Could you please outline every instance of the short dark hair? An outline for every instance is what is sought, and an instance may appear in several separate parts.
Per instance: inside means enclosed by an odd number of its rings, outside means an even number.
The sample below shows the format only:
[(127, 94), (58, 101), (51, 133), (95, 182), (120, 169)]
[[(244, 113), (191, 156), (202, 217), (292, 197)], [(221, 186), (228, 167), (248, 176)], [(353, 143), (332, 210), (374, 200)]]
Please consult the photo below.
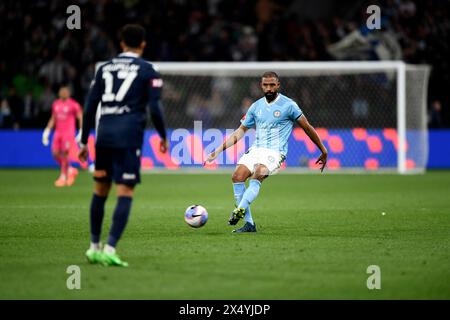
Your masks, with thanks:
[(276, 78), (279, 82), (279, 78), (277, 74), (278, 73), (276, 73), (272, 71), (269, 71), (265, 72), (262, 76), (262, 78)]
[(121, 29), (120, 34), (120, 40), (124, 42), (126, 46), (130, 47), (131, 48), (138, 48), (145, 39), (146, 35), (145, 29), (141, 26), (136, 24), (127, 24)]

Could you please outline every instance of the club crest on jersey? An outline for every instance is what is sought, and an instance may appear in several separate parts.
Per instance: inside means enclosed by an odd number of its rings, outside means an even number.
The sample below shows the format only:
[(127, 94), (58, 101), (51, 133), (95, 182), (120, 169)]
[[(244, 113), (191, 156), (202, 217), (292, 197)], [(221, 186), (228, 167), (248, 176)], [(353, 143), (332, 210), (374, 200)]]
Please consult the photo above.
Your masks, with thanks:
[(269, 162), (274, 162), (275, 160), (276, 159), (272, 156), (269, 156), (268, 158)]
[(273, 115), (275, 115), (273, 116), (277, 118), (281, 116), (281, 111), (277, 110), (275, 111), (274, 111)]

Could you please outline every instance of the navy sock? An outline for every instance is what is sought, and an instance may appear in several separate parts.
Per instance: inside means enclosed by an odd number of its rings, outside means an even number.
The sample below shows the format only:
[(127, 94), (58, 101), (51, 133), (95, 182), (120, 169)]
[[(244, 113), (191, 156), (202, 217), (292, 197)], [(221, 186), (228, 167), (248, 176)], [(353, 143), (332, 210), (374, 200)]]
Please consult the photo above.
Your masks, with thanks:
[(118, 197), (117, 204), (113, 216), (113, 222), (110, 231), (107, 243), (111, 246), (115, 247), (121, 236), (126, 226), (128, 219), (131, 207), (132, 201), (131, 197), (120, 196), (122, 197)]
[(105, 204), (107, 197), (103, 196), (99, 196), (94, 193), (91, 201), (90, 212), (90, 222), (91, 238), (91, 242), (96, 243), (100, 243), (100, 238), (104, 213)]

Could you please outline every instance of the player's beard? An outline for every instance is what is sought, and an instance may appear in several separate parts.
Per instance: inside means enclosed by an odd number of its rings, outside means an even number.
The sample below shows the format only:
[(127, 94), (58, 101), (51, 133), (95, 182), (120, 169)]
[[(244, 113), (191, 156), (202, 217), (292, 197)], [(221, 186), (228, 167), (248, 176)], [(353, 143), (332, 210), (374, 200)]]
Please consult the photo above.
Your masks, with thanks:
[(265, 95), (266, 99), (268, 102), (272, 102), (276, 97), (277, 96), (277, 92), (266, 92)]

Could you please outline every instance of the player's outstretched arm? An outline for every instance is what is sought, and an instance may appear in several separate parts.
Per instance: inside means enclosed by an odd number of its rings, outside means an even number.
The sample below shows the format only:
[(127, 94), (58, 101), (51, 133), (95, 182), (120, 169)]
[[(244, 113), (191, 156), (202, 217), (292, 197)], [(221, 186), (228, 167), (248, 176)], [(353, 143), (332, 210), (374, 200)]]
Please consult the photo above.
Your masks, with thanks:
[(48, 123), (42, 135), (42, 142), (44, 146), (48, 146), (49, 144), (49, 138), (51, 131), (53, 128), (55, 124), (55, 120), (53, 115), (52, 115), (48, 122)]
[(203, 163), (206, 164), (207, 162), (211, 162), (215, 159), (216, 159), (219, 154), (235, 144), (243, 137), (248, 129), (248, 128), (243, 125), (240, 126), (240, 127), (233, 132), (223, 144), (214, 151), (208, 155), (207, 160)]
[(314, 128), (308, 121), (305, 115), (301, 115), (299, 119), (297, 121), (300, 126), (305, 132), (308, 136), (316, 145), (320, 150), (321, 154), (317, 160), (315, 164), (319, 163), (321, 165), (320, 169), (322, 173), (326, 165), (327, 161), (328, 152), (326, 148), (323, 144), (319, 136)]

